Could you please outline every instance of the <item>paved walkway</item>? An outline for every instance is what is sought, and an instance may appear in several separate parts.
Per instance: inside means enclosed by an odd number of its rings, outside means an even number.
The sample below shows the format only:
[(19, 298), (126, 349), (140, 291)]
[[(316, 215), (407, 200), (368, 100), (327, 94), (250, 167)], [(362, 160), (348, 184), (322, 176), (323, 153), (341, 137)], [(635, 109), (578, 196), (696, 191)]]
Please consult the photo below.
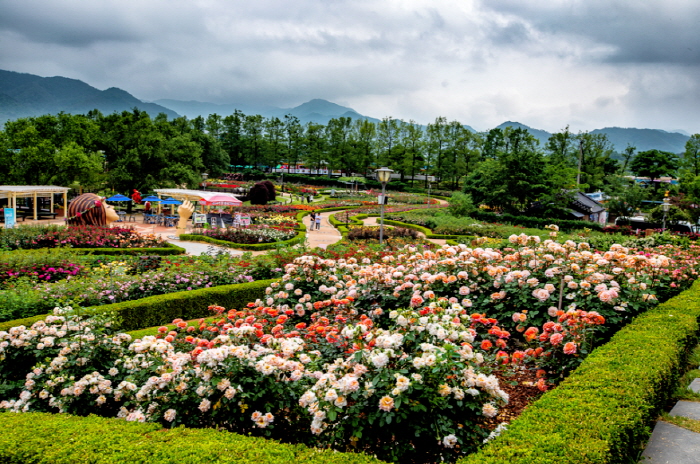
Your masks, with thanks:
[[(658, 421), (655, 426), (650, 439), (640, 461), (644, 464), (696, 464), (700, 462), (700, 434), (664, 421)], [(686, 401), (679, 401), (670, 412), (670, 416), (679, 416), (700, 421), (700, 402)], [(700, 379), (696, 379), (687, 387), (697, 393), (700, 392)]]

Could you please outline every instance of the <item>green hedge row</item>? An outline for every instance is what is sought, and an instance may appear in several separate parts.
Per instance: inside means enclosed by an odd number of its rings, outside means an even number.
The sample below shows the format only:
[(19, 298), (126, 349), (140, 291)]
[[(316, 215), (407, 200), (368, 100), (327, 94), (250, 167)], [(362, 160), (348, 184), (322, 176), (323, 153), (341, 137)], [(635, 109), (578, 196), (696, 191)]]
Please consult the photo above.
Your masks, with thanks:
[(477, 210), (468, 215), (472, 218), (491, 223), (504, 223), (532, 228), (543, 229), (546, 225), (553, 224), (557, 224), (562, 232), (568, 232), (585, 228), (600, 231), (603, 229), (602, 225), (595, 222), (580, 220), (539, 218), (519, 215), (507, 214), (509, 213), (500, 214), (488, 211)]
[[(165, 247), (157, 248), (73, 248), (69, 248), (70, 251), (80, 254), (109, 255), (139, 255), (143, 254), (150, 255), (159, 255), (164, 256), (185, 254), (186, 250), (185, 249), (170, 243), (166, 243)], [(12, 253), (27, 253), (36, 252), (38, 249), (20, 249), (16, 250), (13, 250)]]
[[(219, 305), (228, 308), (243, 308), (246, 304), (264, 296), (265, 289), (276, 279), (239, 284), (234, 284), (153, 296), (136, 300), (87, 308), (87, 311), (103, 313), (111, 312), (118, 316), (117, 329), (124, 331), (135, 330), (158, 325), (166, 324), (177, 318), (190, 319), (209, 316), (208, 305)], [(0, 323), (0, 331), (7, 330), (12, 327), (23, 325), (28, 327), (38, 320), (44, 319), (47, 315), (42, 315), (28, 318)]]
[(306, 232), (299, 231), (296, 236), (291, 239), (284, 241), (267, 243), (245, 244), (235, 243), (227, 241), (215, 239), (207, 236), (195, 234), (184, 234), (180, 235), (180, 240), (209, 243), (224, 247), (250, 251), (258, 251), (274, 249), (280, 246), (291, 246), (305, 241)]
[(127, 422), (120, 419), (110, 419), (93, 416), (79, 417), (62, 414), (32, 413), (0, 413), (0, 422), (3, 432), (0, 436), (0, 462), (12, 464), (75, 464), (88, 463), (92, 464), (139, 463), (157, 464), (174, 463), (198, 463), (276, 464), (302, 462), (306, 464), (377, 464), (384, 462), (363, 454), (343, 453), (306, 447), (302, 445), (288, 445), (256, 437), (248, 437), (228, 432), (211, 429), (192, 429), (184, 428), (164, 429), (160, 424)]
[(581, 464), (585, 463), (600, 464), (637, 462), (637, 457), (649, 435), (654, 421), (676, 387), (689, 353), (698, 343), (700, 308), (700, 281), (696, 281), (689, 290), (640, 316), (620, 331), (606, 344), (598, 348), (563, 382), (527, 408), (524, 413), (509, 426), (508, 430), (479, 452), (459, 461), (462, 464)]

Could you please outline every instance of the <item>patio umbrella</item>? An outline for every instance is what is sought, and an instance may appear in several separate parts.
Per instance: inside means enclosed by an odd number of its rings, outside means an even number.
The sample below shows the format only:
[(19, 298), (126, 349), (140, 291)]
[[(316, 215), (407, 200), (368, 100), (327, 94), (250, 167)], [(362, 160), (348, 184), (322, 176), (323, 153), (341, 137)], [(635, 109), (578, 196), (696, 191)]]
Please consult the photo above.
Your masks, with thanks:
[(113, 195), (113, 196), (106, 199), (106, 201), (111, 202), (130, 202), (133, 200), (132, 199), (121, 194), (116, 194), (118, 195)]
[(154, 195), (150, 195), (146, 197), (141, 199), (141, 201), (145, 203), (146, 201), (151, 202), (159, 202), (163, 201), (163, 199), (155, 196)]
[(117, 202), (132, 201), (130, 198), (120, 194), (116, 194), (118, 195), (115, 195), (106, 199), (106, 201)]

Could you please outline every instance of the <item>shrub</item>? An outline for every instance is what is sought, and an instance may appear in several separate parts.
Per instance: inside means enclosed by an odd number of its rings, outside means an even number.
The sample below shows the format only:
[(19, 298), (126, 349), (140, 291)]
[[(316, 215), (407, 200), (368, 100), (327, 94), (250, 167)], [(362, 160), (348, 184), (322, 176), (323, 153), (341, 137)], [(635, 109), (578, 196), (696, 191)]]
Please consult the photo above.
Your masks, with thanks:
[(248, 197), (251, 205), (265, 205), (268, 203), (269, 195), (269, 191), (267, 187), (261, 183), (256, 183), (250, 190)]
[(274, 184), (269, 180), (265, 180), (260, 183), (265, 186), (268, 191), (268, 201), (275, 201), (276, 199), (276, 193)]
[(471, 195), (455, 191), (449, 201), (449, 205), (448, 210), (452, 216), (461, 217), (468, 216), (476, 210), (476, 208), (473, 203)]
[(101, 464), (146, 462), (153, 464), (207, 462), (226, 464), (284, 464), (292, 462), (303, 462), (307, 464), (380, 464), (380, 460), (358, 453), (341, 453), (296, 445), (283, 444), (257, 437), (250, 437), (212, 429), (190, 429), (182, 427), (166, 430), (161, 425), (128, 422), (118, 419), (108, 419), (94, 416), (80, 417), (63, 414), (30, 413), (26, 414), (0, 414), (0, 424), (4, 432), (0, 436), (0, 461), (7, 463), (22, 464), (26, 463), (43, 464)]

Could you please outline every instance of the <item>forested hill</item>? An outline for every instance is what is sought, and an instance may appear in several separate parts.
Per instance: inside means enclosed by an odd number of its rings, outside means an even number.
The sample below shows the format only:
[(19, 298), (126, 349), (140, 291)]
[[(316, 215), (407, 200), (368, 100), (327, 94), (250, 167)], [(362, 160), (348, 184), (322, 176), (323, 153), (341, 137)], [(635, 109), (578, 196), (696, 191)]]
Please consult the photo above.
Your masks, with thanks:
[[(635, 147), (637, 152), (639, 152), (655, 149), (676, 153), (681, 153), (685, 151), (685, 145), (689, 138), (688, 136), (675, 132), (668, 132), (656, 129), (647, 129), (608, 127), (609, 128), (597, 129), (590, 131), (591, 134), (605, 134), (617, 153), (622, 153), (628, 145)], [(501, 129), (508, 127), (527, 129), (535, 138), (539, 140), (541, 147), (545, 147), (551, 134), (549, 132), (532, 128), (520, 123), (508, 121), (496, 127)]]
[[(163, 112), (171, 119), (181, 115), (192, 119), (198, 116), (206, 117), (215, 113), (221, 116), (227, 116), (238, 110), (247, 115), (259, 115), (265, 118), (283, 118), (288, 114), (296, 117), (301, 124), (312, 123), (327, 125), (331, 119), (343, 117), (367, 120), (378, 124), (381, 120), (360, 114), (353, 109), (321, 99), (314, 99), (293, 108), (284, 108), (252, 104), (245, 105), (176, 100), (158, 100), (152, 103), (141, 101), (129, 93), (118, 88), (99, 90), (79, 80), (62, 77), (45, 77), (29, 74), (0, 70), (0, 128), (8, 120), (62, 112), (76, 114), (85, 114), (94, 109), (99, 109), (104, 115), (138, 108), (153, 117)], [(689, 137), (683, 134), (661, 130), (612, 127), (592, 130), (591, 134), (604, 133), (619, 154), (629, 145), (634, 146), (638, 152), (654, 149), (681, 154)], [(521, 123), (509, 121), (502, 124), (497, 128), (511, 127), (527, 129), (540, 143), (545, 148), (550, 132), (532, 128)], [(470, 126), (464, 125), (468, 129), (474, 131)]]
[(216, 114), (223, 116), (232, 114), (236, 109), (248, 115), (256, 114), (268, 118), (277, 117), (281, 119), (288, 114), (297, 117), (302, 124), (310, 122), (326, 125), (332, 118), (349, 117), (353, 119), (365, 119), (377, 123), (381, 120), (362, 115), (351, 108), (343, 106), (321, 99), (314, 99), (293, 108), (282, 108), (269, 106), (246, 104), (219, 104), (206, 102), (163, 99), (155, 102), (172, 109), (179, 113), (191, 119), (200, 116), (206, 117), (211, 114)]
[(85, 114), (91, 110), (98, 109), (104, 114), (109, 114), (137, 108), (154, 117), (161, 113), (165, 113), (170, 118), (178, 117), (177, 113), (172, 110), (156, 104), (143, 102), (125, 91), (117, 88), (111, 88), (104, 90), (97, 89), (79, 80), (62, 77), (42, 77), (34, 75), (0, 70), (0, 125), (7, 121), (25, 117), (60, 113)]
[(612, 144), (616, 147), (616, 151), (623, 152), (628, 144), (637, 148), (637, 152), (655, 149), (676, 153), (680, 153), (685, 151), (685, 145), (689, 137), (679, 133), (653, 129), (622, 128), (618, 127), (608, 127), (610, 128), (597, 129), (590, 132), (593, 134), (600, 133), (604, 133)]

